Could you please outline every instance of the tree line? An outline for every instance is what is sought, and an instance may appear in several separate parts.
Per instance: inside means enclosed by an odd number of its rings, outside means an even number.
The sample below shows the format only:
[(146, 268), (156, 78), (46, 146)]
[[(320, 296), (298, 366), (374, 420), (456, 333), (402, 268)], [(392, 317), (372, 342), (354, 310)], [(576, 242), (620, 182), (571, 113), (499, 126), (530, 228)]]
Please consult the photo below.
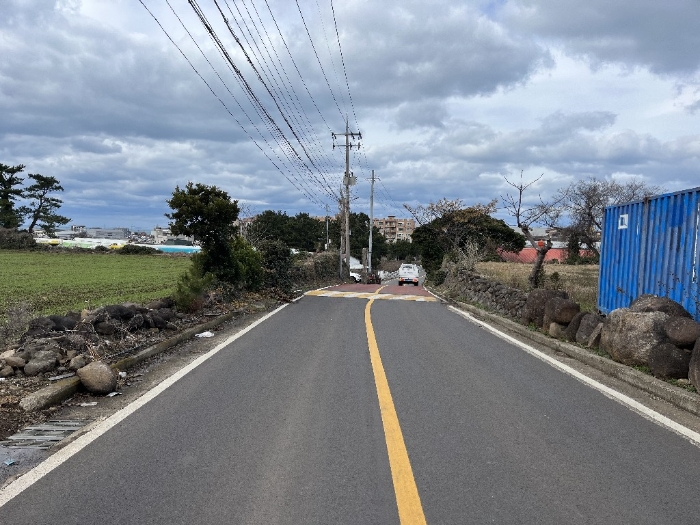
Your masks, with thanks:
[[(499, 261), (498, 251), (520, 252), (528, 243), (537, 253), (529, 278), (530, 287), (537, 288), (543, 284), (543, 264), (546, 254), (553, 246), (551, 237), (536, 239), (532, 231), (535, 226), (543, 226), (560, 232), (568, 241), (568, 264), (597, 263), (599, 259), (598, 243), (603, 226), (604, 209), (608, 206), (640, 200), (664, 192), (663, 188), (649, 185), (638, 179), (622, 182), (600, 179), (593, 177), (577, 181), (557, 191), (551, 199), (544, 200), (538, 195), (536, 200), (530, 197), (533, 186), (542, 176), (526, 182), (521, 171), (519, 181), (504, 180), (516, 191), (500, 196), (502, 208), (506, 210), (522, 233), (517, 233), (503, 221), (492, 217), (496, 211), (499, 200), (495, 199), (489, 203), (466, 206), (461, 199), (443, 199), (435, 203), (413, 207), (405, 206), (420, 226), (415, 229), (412, 238), (420, 253), (421, 259), (430, 279), (437, 281), (444, 279), (445, 268), (465, 268), (471, 271), (477, 261), (491, 258)], [(582, 249), (590, 256), (581, 256)]]
[[(520, 252), (528, 243), (538, 253), (529, 278), (532, 288), (542, 285), (542, 266), (547, 252), (552, 246), (552, 239), (535, 239), (531, 230), (538, 225), (560, 230), (569, 242), (569, 263), (597, 262), (599, 241), (605, 207), (642, 199), (663, 192), (662, 188), (648, 185), (639, 180), (620, 182), (590, 177), (560, 189), (547, 201), (528, 198), (533, 186), (542, 176), (526, 183), (521, 172), (519, 181), (505, 180), (515, 191), (500, 197), (502, 205), (523, 234), (517, 233), (502, 220), (493, 217), (497, 209), (498, 199), (486, 204), (465, 205), (461, 199), (443, 199), (435, 203), (406, 208), (418, 223), (410, 241), (398, 241), (390, 244), (364, 213), (350, 213), (350, 255), (361, 260), (371, 232), (373, 241), (372, 264), (376, 268), (384, 257), (401, 260), (420, 260), (433, 281), (446, 262), (473, 268), (474, 261), (498, 257), (498, 251)], [(194, 237), (203, 246), (202, 255), (194, 261), (197, 267), (190, 277), (202, 280), (208, 275), (220, 281), (253, 289), (265, 281), (270, 285), (277, 278), (270, 271), (287, 266), (290, 249), (306, 252), (339, 250), (341, 225), (335, 216), (322, 221), (303, 212), (289, 217), (286, 212), (267, 210), (262, 213), (241, 233), (236, 226), (240, 211), (237, 201), (215, 186), (189, 183), (184, 189), (177, 187), (167, 202), (173, 212), (165, 215), (171, 220), (171, 232)], [(28, 174), (27, 179), (21, 176), (26, 166), (0, 164), (0, 228), (17, 229), (24, 224), (30, 234), (38, 227), (51, 236), (58, 226), (67, 224), (71, 220), (57, 213), (63, 202), (51, 194), (64, 190), (56, 178), (39, 174)], [(592, 256), (582, 260), (581, 248)]]

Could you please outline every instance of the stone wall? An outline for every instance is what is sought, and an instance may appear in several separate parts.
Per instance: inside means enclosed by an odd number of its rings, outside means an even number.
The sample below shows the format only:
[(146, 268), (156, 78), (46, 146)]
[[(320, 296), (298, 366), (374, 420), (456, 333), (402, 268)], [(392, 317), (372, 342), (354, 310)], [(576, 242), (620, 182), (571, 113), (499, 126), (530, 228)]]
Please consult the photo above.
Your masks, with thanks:
[(461, 272), (456, 287), (460, 296), (470, 302), (478, 304), (492, 311), (516, 320), (520, 320), (527, 298), (527, 293), (521, 290), (509, 287), (498, 282), (492, 281), (473, 273)]

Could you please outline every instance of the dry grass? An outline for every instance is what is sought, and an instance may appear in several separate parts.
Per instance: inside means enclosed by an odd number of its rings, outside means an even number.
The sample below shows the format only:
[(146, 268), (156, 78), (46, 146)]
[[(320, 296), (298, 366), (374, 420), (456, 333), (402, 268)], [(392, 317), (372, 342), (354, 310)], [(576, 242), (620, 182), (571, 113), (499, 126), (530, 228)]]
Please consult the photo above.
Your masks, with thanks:
[[(598, 277), (599, 265), (580, 265), (546, 264), (545, 269), (546, 282), (545, 287), (565, 290), (571, 299), (579, 303), (583, 311), (596, 311), (597, 303)], [(527, 264), (504, 262), (481, 262), (476, 265), (476, 271), (483, 276), (509, 286), (527, 291), (529, 290), (528, 277), (533, 265)]]

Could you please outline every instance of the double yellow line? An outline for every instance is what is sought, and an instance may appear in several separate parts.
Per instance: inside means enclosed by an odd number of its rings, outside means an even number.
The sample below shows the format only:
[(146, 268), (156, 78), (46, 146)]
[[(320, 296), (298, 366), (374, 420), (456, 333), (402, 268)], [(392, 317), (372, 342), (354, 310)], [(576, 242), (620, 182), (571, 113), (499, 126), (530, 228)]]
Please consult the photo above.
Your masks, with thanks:
[(372, 323), (370, 309), (375, 299), (370, 299), (365, 309), (365, 320), (369, 350), (383, 425), (400, 521), (401, 525), (425, 525), (426, 521), (397, 415), (379, 351)]

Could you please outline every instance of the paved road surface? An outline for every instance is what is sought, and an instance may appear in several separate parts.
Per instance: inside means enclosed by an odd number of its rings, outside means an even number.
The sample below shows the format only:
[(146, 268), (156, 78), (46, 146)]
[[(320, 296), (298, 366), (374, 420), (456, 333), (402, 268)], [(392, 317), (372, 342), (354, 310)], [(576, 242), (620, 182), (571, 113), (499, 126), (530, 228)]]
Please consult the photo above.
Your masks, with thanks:
[(419, 287), (350, 286), (307, 296), (282, 310), (215, 353), (183, 377), (60, 464), (16, 495), (17, 484), (0, 493), (0, 524), (134, 523), (145, 524), (393, 524), (404, 523), (461, 524), (700, 523), (700, 448), (453, 312)]

